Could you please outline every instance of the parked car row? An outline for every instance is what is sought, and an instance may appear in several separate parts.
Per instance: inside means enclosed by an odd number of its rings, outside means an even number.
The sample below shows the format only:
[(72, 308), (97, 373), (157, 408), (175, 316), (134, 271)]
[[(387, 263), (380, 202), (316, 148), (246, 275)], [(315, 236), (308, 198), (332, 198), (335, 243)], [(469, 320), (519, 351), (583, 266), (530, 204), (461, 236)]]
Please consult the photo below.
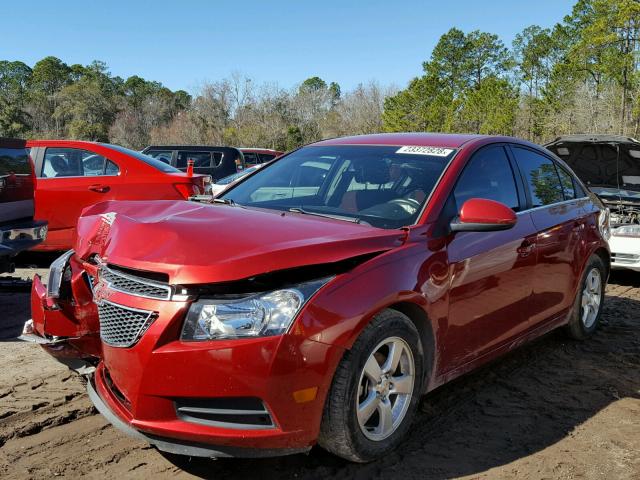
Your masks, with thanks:
[(269, 149), (224, 147), (218, 146), (199, 146), (193, 145), (169, 146), (153, 145), (144, 149), (142, 153), (149, 155), (182, 171), (186, 171), (189, 159), (194, 162), (194, 172), (211, 176), (212, 180), (216, 182), (225, 177), (232, 175), (252, 166), (262, 164), (281, 156), (283, 152)]
[[(114, 426), (167, 452), (196, 456), (266, 456), (305, 452), (316, 444), (348, 460), (364, 463), (389, 454), (408, 434), (420, 396), (551, 330), (562, 327), (573, 339), (585, 339), (598, 329), (610, 266), (608, 211), (599, 198), (551, 151), (515, 138), (472, 135), (382, 134), (324, 140), (291, 152), (238, 179), (233, 179), (210, 203), (165, 201), (104, 201), (86, 209), (78, 221), (76, 246), (52, 263), (47, 284), (35, 277), (32, 292), (33, 320), (25, 326), (25, 337), (35, 339), (54, 357), (87, 376), (88, 394), (96, 407)], [(101, 145), (94, 153), (65, 163), (95, 172), (129, 171), (124, 161), (116, 162), (119, 147)], [(61, 146), (43, 145), (33, 152), (43, 182), (55, 182), (58, 170), (47, 150)], [(154, 168), (172, 185), (191, 178), (174, 171), (179, 154), (174, 151)], [(112, 187), (106, 180), (85, 185), (84, 189)]]

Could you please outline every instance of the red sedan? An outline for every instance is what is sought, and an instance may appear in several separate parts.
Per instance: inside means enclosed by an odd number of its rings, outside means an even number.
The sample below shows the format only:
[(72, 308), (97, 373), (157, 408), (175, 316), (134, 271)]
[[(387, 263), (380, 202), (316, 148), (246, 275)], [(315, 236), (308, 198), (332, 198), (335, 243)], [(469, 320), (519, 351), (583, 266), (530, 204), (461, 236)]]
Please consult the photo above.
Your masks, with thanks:
[(49, 223), (48, 237), (34, 250), (67, 250), (73, 247), (78, 218), (85, 207), (107, 200), (149, 200), (162, 199), (185, 200), (191, 195), (204, 193), (207, 176), (195, 175), (191, 177), (164, 163), (148, 156), (119, 146), (85, 141), (50, 140), (32, 140), (27, 142), (35, 165), (38, 178), (37, 189), (36, 218), (46, 219)]
[(79, 223), (77, 247), (53, 263), (47, 287), (36, 277), (32, 291), (33, 323), (24, 327), (56, 357), (89, 375), (88, 391), (97, 408), (117, 427), (168, 452), (210, 457), (277, 455), (305, 451), (317, 444), (351, 461), (366, 462), (388, 453), (407, 435), (421, 395), (553, 329), (563, 327), (572, 338), (585, 339), (598, 328), (609, 267), (607, 211), (560, 159), (533, 144), (507, 137), (417, 134), (389, 134), (332, 139), (311, 145), (284, 156), (239, 182), (210, 204), (163, 202), (106, 202), (85, 211)]

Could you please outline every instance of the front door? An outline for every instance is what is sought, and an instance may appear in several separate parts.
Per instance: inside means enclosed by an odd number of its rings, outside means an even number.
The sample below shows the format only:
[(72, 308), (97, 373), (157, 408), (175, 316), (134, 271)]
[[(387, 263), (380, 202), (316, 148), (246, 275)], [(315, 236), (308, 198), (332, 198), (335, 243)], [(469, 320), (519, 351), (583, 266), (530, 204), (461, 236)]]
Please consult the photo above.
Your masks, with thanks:
[(522, 333), (527, 327), (529, 302), (532, 290), (532, 280), (536, 262), (535, 242), (537, 233), (530, 214), (522, 211), (526, 206), (522, 183), (517, 181), (510, 161), (503, 146), (490, 146), (482, 149), (473, 156), (463, 172), (454, 190), (452, 201), (456, 203), (458, 213), (465, 201), (471, 198), (485, 198), (501, 202), (517, 212), (518, 221), (512, 229), (494, 232), (460, 232), (451, 234), (447, 248), (450, 268), (449, 314), (443, 363), (455, 369), (480, 357)]
[(37, 185), (36, 218), (46, 219), (50, 225), (46, 241), (39, 247), (51, 250), (65, 250), (71, 248), (75, 242), (76, 224), (83, 209), (96, 203), (116, 198), (120, 176), (120, 168), (115, 162), (88, 150), (67, 147), (41, 148), (39, 153), (42, 157), (38, 163), (41, 167)]

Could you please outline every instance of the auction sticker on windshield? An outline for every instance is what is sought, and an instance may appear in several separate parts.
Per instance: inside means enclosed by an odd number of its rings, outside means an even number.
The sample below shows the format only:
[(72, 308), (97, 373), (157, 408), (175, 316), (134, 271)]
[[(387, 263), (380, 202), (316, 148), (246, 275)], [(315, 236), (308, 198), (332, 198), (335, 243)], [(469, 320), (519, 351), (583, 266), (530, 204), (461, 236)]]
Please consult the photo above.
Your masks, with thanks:
[(398, 153), (409, 154), (428, 155), (445, 157), (451, 154), (455, 150), (447, 148), (424, 146), (404, 146), (399, 149), (395, 152)]

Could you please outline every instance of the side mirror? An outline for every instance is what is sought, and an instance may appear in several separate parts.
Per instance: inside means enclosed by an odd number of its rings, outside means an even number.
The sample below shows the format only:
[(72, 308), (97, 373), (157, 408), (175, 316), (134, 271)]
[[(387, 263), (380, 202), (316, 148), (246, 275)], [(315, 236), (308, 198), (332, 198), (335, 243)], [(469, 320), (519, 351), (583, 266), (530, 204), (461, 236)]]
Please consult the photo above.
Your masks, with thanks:
[(477, 198), (473, 198), (466, 201), (461, 208), (459, 216), (451, 222), (450, 227), (453, 232), (462, 231), (469, 231), (482, 232), (506, 230), (511, 228), (517, 223), (517, 217), (513, 210), (502, 203), (493, 200)]

